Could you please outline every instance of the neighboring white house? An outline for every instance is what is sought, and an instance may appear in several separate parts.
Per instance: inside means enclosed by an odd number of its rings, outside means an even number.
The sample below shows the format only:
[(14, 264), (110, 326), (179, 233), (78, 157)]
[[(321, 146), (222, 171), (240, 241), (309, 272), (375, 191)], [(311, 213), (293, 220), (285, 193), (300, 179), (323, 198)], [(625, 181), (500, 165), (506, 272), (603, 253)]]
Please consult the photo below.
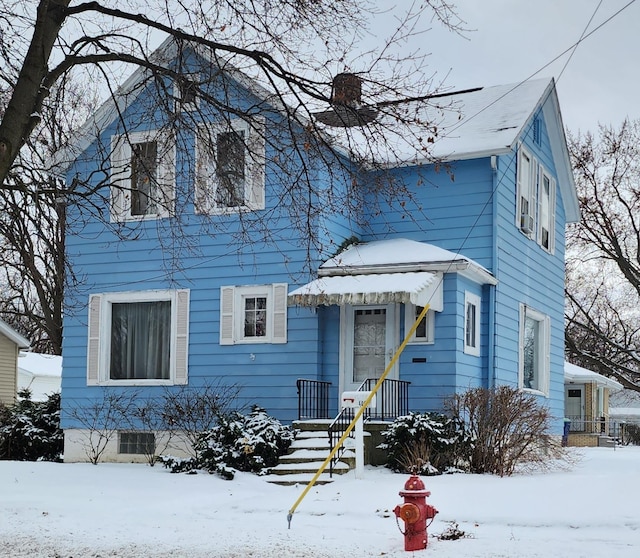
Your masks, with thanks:
[(34, 401), (42, 401), (46, 400), (48, 395), (61, 392), (61, 384), (62, 356), (25, 352), (20, 352), (18, 360), (18, 391), (28, 388), (31, 392), (31, 399)]

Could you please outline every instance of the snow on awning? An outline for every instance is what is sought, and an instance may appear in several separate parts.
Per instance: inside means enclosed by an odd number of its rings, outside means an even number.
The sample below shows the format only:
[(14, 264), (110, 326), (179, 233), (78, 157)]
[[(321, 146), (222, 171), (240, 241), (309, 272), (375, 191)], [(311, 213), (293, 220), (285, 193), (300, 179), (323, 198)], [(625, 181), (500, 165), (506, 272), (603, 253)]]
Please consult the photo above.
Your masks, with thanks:
[(429, 304), (432, 309), (439, 311), (443, 310), (442, 274), (423, 271), (415, 272), (368, 274), (363, 274), (321, 277), (289, 293), (288, 298), (288, 304), (292, 306), (296, 305), (314, 307), (321, 305), (373, 304), (405, 303), (412, 303), (419, 306), (425, 306)]

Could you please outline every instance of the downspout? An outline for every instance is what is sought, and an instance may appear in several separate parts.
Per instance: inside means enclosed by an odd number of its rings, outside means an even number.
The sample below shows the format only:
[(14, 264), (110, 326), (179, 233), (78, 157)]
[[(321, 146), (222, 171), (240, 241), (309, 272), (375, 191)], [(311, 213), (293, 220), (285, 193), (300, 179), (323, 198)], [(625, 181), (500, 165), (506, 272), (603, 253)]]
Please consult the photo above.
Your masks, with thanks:
[[(496, 317), (496, 291), (497, 285), (488, 285), (489, 293), (488, 332), (487, 377), (487, 388), (492, 389), (496, 386), (495, 345), (497, 340), (495, 331)], [(496, 279), (498, 276), (498, 249), (497, 240), (498, 236), (497, 231), (498, 204), (496, 199), (498, 175), (497, 171), (498, 165), (498, 159), (496, 155), (492, 155), (490, 160), (492, 173), (492, 264), (491, 271)]]

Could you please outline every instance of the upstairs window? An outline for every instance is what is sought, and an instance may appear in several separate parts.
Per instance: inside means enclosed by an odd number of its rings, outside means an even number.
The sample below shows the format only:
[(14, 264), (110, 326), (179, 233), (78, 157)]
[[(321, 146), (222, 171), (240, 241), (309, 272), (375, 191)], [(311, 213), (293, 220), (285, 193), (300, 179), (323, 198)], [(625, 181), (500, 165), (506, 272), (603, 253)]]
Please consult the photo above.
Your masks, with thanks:
[(471, 355), (480, 356), (480, 297), (470, 292), (465, 292), (465, 305), (464, 328), (464, 352)]
[(197, 109), (199, 105), (199, 97), (198, 93), (199, 89), (198, 81), (200, 76), (194, 75), (185, 75), (187, 76), (182, 76), (174, 82), (174, 90), (175, 106), (176, 112), (185, 111), (192, 111)]
[(203, 214), (226, 213), (264, 209), (265, 160), (264, 121), (247, 121), (240, 119), (234, 119), (227, 125), (203, 126), (198, 130), (196, 146), (196, 172), (195, 207), (196, 213)]
[(521, 147), (518, 153), (517, 182), (517, 225), (524, 234), (530, 237), (535, 233), (535, 212), (536, 208), (535, 199), (535, 166), (532, 156), (525, 149)]
[(520, 333), (519, 382), (520, 388), (548, 395), (549, 382), (550, 356), (549, 352), (550, 340), (550, 321), (549, 317), (522, 304), (520, 304)]
[(287, 295), (288, 289), (286, 284), (271, 284), (269, 285), (235, 286), (226, 286), (221, 288), (220, 335), (220, 344), (225, 345), (248, 343), (286, 343), (287, 337)]
[(156, 132), (142, 132), (112, 137), (110, 211), (112, 222), (151, 219), (168, 216), (172, 213), (174, 186), (174, 147), (167, 135)]
[[(430, 308), (425, 316), (418, 325), (414, 334), (410, 341), (412, 343), (416, 343), (430, 344), (434, 343), (434, 334), (435, 314), (434, 310)], [(411, 304), (407, 304), (405, 312), (405, 332), (409, 331), (422, 311), (424, 307)]]
[(551, 253), (554, 251), (555, 228), (555, 210), (556, 198), (555, 191), (556, 189), (554, 180), (541, 165), (539, 173), (540, 180), (539, 189), (539, 217), (538, 242), (542, 248)]
[(547, 252), (553, 253), (555, 248), (555, 228), (556, 182), (550, 174), (527, 150), (520, 146), (518, 153), (516, 224), (523, 234), (535, 241)]

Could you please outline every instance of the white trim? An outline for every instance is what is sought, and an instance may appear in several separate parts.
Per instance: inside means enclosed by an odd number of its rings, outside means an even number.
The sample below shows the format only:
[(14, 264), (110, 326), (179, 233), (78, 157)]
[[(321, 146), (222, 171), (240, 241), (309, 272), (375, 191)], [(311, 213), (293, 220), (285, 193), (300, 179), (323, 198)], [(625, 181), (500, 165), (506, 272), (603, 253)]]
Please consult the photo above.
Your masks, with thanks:
[(529, 238), (534, 238), (536, 230), (536, 185), (537, 167), (536, 160), (521, 142), (518, 146), (517, 168), (516, 205), (516, 226), (523, 234)]
[[(548, 397), (549, 393), (550, 377), (550, 317), (525, 305), (526, 304), (520, 303), (519, 334), (519, 372), (518, 377), (519, 388), (523, 390), (531, 393)], [(526, 387), (524, 384), (524, 359), (525, 339), (524, 339), (527, 317), (538, 323), (538, 333), (539, 337), (536, 344), (538, 366), (534, 378), (535, 387)]]
[[(141, 221), (169, 217), (173, 212), (175, 193), (175, 144), (171, 139), (168, 133), (158, 130), (134, 132), (112, 136), (111, 141), (110, 174), (111, 185), (110, 190), (110, 222)], [(131, 210), (132, 187), (131, 180), (131, 166), (132, 150), (130, 146), (151, 141), (155, 141), (157, 145), (156, 176), (157, 194), (157, 212), (141, 215), (132, 215)]]
[[(539, 166), (538, 205), (538, 216), (539, 214), (537, 233), (537, 242), (543, 250), (553, 254), (555, 250), (555, 244), (556, 192), (556, 183), (551, 175), (541, 163)], [(543, 218), (542, 211), (544, 184), (545, 176), (549, 182), (549, 206), (548, 211), (549, 227), (548, 236), (549, 234), (548, 246), (543, 246)]]
[[(220, 345), (249, 344), (283, 344), (287, 342), (287, 297), (288, 287), (286, 283), (278, 283), (263, 285), (224, 286), (220, 289)], [(264, 336), (245, 337), (244, 328), (245, 307), (243, 300), (254, 297), (264, 297), (266, 301), (266, 327)]]
[[(196, 174), (194, 198), (195, 214), (231, 214), (246, 211), (254, 211), (264, 209), (265, 205), (265, 119), (261, 117), (255, 117), (249, 121), (239, 118), (234, 118), (226, 122), (218, 122), (211, 124), (202, 124), (197, 128), (195, 153), (196, 161)], [(242, 132), (245, 151), (244, 156), (244, 204), (230, 207), (216, 205), (216, 193), (218, 182), (215, 172), (211, 172), (211, 165), (215, 165), (215, 154), (218, 136), (232, 131)]]
[(200, 80), (200, 73), (189, 73), (181, 76), (187, 83), (194, 84), (195, 90), (195, 102), (186, 103), (182, 101), (183, 91), (180, 86), (179, 81), (174, 79), (172, 88), (172, 92), (174, 99), (174, 108), (175, 112), (191, 112), (197, 110), (200, 106), (200, 95), (198, 95), (199, 88), (198, 84)]
[[(133, 386), (187, 384), (188, 354), (189, 290), (159, 290), (115, 292), (90, 295), (89, 305), (87, 367), (87, 385), (110, 385)], [(171, 336), (169, 378), (165, 380), (157, 379), (113, 380), (109, 378), (109, 361), (111, 338), (111, 304), (117, 303), (154, 302), (157, 301), (171, 301)]]
[[(416, 332), (414, 333), (409, 341), (410, 344), (434, 344), (435, 340), (435, 310), (430, 307), (424, 319), (426, 323), (426, 335), (422, 337), (418, 337)], [(418, 308), (422, 309), (423, 307), (409, 303), (405, 305), (405, 335), (410, 330), (419, 314)]]
[[(359, 385), (353, 382), (353, 357), (355, 312), (359, 310), (368, 310), (385, 309), (385, 352), (384, 365), (388, 365), (399, 342), (399, 313), (397, 304), (380, 304), (378, 305), (344, 305), (340, 307), (340, 345), (339, 368), (340, 372), (339, 383), (339, 394), (346, 390), (358, 389)], [(397, 361), (386, 378), (396, 380), (399, 376), (399, 366)]]
[[(464, 296), (464, 306), (463, 349), (464, 353), (474, 356), (480, 356), (480, 325), (481, 303), (481, 298), (477, 295), (471, 292), (465, 291)], [(472, 339), (469, 341), (469, 311), (473, 307), (473, 321), (471, 333)]]

